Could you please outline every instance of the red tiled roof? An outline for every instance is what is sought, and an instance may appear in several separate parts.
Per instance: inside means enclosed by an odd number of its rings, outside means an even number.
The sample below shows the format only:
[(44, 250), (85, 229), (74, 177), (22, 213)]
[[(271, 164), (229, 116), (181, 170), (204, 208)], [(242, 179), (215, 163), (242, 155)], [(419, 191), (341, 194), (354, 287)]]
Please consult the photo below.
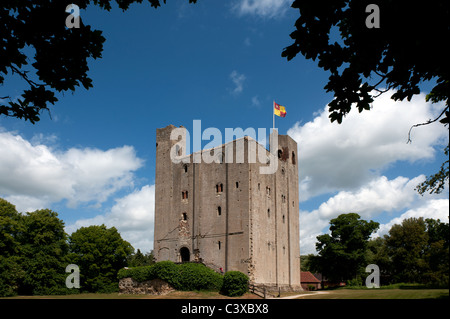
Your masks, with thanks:
[(301, 272), (301, 282), (304, 283), (320, 283), (320, 282), (312, 273), (308, 272)]

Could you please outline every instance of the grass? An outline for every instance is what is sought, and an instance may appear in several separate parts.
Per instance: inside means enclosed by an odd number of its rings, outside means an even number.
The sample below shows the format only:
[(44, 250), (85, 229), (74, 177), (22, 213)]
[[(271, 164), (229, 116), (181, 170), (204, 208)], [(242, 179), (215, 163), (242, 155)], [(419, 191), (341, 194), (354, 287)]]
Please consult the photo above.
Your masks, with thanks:
[(351, 289), (339, 288), (339, 289), (323, 291), (322, 293), (309, 294), (299, 297), (299, 299), (307, 298), (308, 299), (440, 299), (449, 298), (449, 289), (401, 289), (397, 288), (383, 289)]
[[(449, 289), (402, 289), (398, 288), (384, 289), (352, 289), (340, 288), (333, 290), (328, 290), (316, 292), (305, 292), (297, 299), (449, 299)], [(259, 299), (261, 298), (251, 293), (247, 293), (241, 297), (230, 298), (213, 291), (175, 291), (163, 296), (141, 295), (131, 295), (114, 293), (106, 294), (87, 293), (79, 294), (55, 296), (20, 296), (10, 297), (6, 299)], [(282, 294), (283, 297), (293, 294)]]
[(251, 293), (247, 293), (240, 297), (229, 297), (219, 294), (219, 292), (211, 291), (175, 291), (165, 295), (161, 296), (145, 295), (136, 295), (113, 293), (106, 294), (98, 293), (86, 293), (67, 295), (38, 296), (17, 296), (5, 298), (0, 298), (1, 299), (261, 299), (261, 298)]

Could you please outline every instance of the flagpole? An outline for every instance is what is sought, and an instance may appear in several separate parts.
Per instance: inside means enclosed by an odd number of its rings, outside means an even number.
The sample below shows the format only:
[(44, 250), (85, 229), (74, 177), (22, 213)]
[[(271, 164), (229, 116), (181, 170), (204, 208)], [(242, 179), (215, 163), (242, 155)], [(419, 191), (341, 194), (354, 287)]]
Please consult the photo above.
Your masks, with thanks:
[(273, 130), (275, 130), (275, 114), (274, 110), (275, 106), (274, 108), (275, 102), (273, 99), (273, 105), (272, 109), (273, 117)]

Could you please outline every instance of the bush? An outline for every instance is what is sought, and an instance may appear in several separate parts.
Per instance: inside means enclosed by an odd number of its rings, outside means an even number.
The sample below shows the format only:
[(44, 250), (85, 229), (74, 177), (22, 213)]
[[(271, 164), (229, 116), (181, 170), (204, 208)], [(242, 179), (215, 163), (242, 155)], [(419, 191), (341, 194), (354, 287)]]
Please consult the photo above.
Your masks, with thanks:
[(217, 273), (211, 269), (202, 264), (188, 263), (183, 264), (179, 265), (180, 273), (180, 290), (220, 290), (222, 286), (223, 276)]
[(139, 282), (141, 282), (158, 278), (165, 281), (178, 290), (188, 291), (191, 290), (221, 290), (223, 280), (223, 276), (215, 272), (211, 269), (202, 264), (190, 263), (186, 263), (178, 265), (170, 261), (161, 261), (149, 266), (138, 267), (126, 269), (121, 269), (118, 273), (118, 278), (120, 279), (130, 277)]
[(241, 296), (248, 291), (248, 280), (249, 280), (248, 276), (238, 271), (229, 271), (224, 275), (222, 288), (221, 293), (227, 296), (233, 297), (236, 296)]

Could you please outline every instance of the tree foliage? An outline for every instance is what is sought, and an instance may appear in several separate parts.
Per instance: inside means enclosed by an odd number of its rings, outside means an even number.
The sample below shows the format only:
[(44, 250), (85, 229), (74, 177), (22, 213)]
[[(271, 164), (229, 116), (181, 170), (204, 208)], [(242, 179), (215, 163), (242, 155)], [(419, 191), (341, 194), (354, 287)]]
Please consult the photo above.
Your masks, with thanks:
[[(434, 103), (444, 101), (445, 105), (438, 117), (413, 126), (427, 125), (439, 121), (448, 127), (449, 121), (450, 60), (444, 47), (445, 39), (450, 39), (450, 6), (448, 0), (431, 0), (422, 5), (402, 0), (309, 0), (295, 0), (291, 6), (299, 10), (300, 16), (295, 24), (296, 30), (289, 35), (295, 42), (283, 50), (282, 56), (290, 60), (300, 54), (307, 59), (318, 60), (318, 66), (324, 70), (330, 72), (329, 80), (324, 89), (334, 93), (334, 100), (329, 104), (330, 120), (340, 123), (353, 107), (361, 111), (370, 110), (374, 98), (392, 89), (396, 92), (390, 97), (395, 100), (410, 100), (415, 95), (420, 93), (420, 84), (425, 81), (435, 81), (434, 87), (425, 99)], [(448, 161), (445, 161), (440, 171), (430, 177), (418, 187), (419, 192), (441, 193), (444, 183), (449, 181)], [(369, 15), (366, 11), (367, 6), (373, 3), (379, 7), (380, 28), (368, 28), (365, 23)], [(445, 154), (448, 156), (448, 145)]]
[(127, 265), (127, 260), (134, 250), (132, 246), (127, 241), (123, 240), (115, 227), (108, 228), (104, 225), (98, 226), (81, 227), (71, 235), (69, 240), (71, 254), (69, 259), (70, 263), (77, 264), (80, 269), (80, 281), (82, 285), (81, 289), (84, 291), (95, 292), (107, 292), (118, 290), (117, 281), (117, 274), (119, 270)]
[(13, 295), (18, 293), (27, 295), (36, 294), (58, 294), (67, 292), (65, 288), (65, 277), (66, 258), (68, 251), (67, 236), (64, 230), (64, 222), (57, 217), (57, 213), (47, 209), (39, 210), (23, 214), (18, 213), (13, 205), (0, 198), (0, 295), (7, 296)]
[(439, 220), (418, 218), (410, 218), (403, 220), (401, 224), (396, 224), (390, 229), (389, 234), (371, 241), (369, 258), (370, 262), (378, 265), (385, 283), (406, 282), (411, 282), (435, 285), (436, 286), (448, 286), (449, 278), (448, 270), (449, 266), (449, 223), (443, 223)]
[(361, 220), (359, 215), (355, 213), (342, 214), (330, 221), (330, 230), (331, 234), (326, 234), (317, 236), (316, 248), (318, 252), (318, 256), (309, 256), (309, 268), (321, 273), (328, 279), (336, 282), (349, 280), (363, 273), (365, 265), (367, 267), (366, 253), (368, 241), (372, 233), (378, 229), (379, 225), (377, 222)]
[[(105, 39), (100, 30), (96, 30), (83, 23), (81, 17), (80, 28), (66, 28), (65, 21), (68, 15), (65, 11), (67, 6), (70, 2), (46, 0), (3, 0), (0, 10), (0, 85), (4, 84), (5, 76), (16, 75), (21, 79), (26, 87), (20, 97), (16, 98), (11, 92), (5, 96), (0, 96), (0, 115), (20, 118), (34, 123), (40, 120), (40, 114), (42, 110), (49, 110), (49, 104), (55, 104), (58, 100), (54, 94), (57, 92), (75, 91), (77, 87), (82, 86), (86, 89), (93, 87), (92, 80), (87, 74), (89, 70), (88, 59), (100, 59)], [(96, 5), (105, 10), (110, 10), (114, 0), (76, 0), (76, 4), (80, 9), (84, 9), (89, 5)], [(144, 0), (115, 0), (119, 7), (125, 12), (132, 3), (142, 3)], [(160, 0), (147, 0), (154, 9), (162, 5)], [(188, 0), (193, 4), (197, 0)]]
[(74, 289), (68, 289), (65, 282), (68, 275), (65, 271), (68, 264), (77, 264), (80, 269), (81, 290), (93, 292), (114, 291), (118, 290), (117, 279), (118, 270), (126, 266), (134, 249), (128, 242), (124, 241), (114, 227), (98, 226), (82, 227), (69, 237), (64, 231), (64, 222), (59, 218), (57, 213), (48, 209), (42, 209), (24, 214), (18, 213), (14, 206), (5, 200), (0, 198), (0, 296), (11, 296), (16, 294), (33, 295), (42, 295), (75, 293)]
[(325, 0), (313, 1), (295, 0), (291, 7), (299, 9), (300, 16), (295, 25), (296, 29), (290, 36), (295, 42), (284, 49), (282, 56), (290, 60), (300, 53), (307, 59), (318, 60), (319, 67), (331, 73), (325, 90), (334, 92), (335, 98), (329, 105), (331, 120), (341, 122), (343, 117), (350, 112), (353, 103), (359, 111), (368, 110), (376, 92), (382, 93), (388, 89), (396, 89), (392, 97), (395, 100), (411, 99), (413, 95), (420, 93), (419, 85), (421, 81), (436, 80), (436, 84), (428, 96), (432, 102), (447, 101), (447, 110), (450, 87), (450, 66), (445, 49), (434, 50), (433, 46), (450, 37), (450, 9), (447, 1), (432, 0), (421, 6), (406, 1), (390, 0), (375, 1), (380, 10), (380, 28), (367, 28), (366, 23), (367, 16), (366, 7), (374, 1), (366, 0)]

